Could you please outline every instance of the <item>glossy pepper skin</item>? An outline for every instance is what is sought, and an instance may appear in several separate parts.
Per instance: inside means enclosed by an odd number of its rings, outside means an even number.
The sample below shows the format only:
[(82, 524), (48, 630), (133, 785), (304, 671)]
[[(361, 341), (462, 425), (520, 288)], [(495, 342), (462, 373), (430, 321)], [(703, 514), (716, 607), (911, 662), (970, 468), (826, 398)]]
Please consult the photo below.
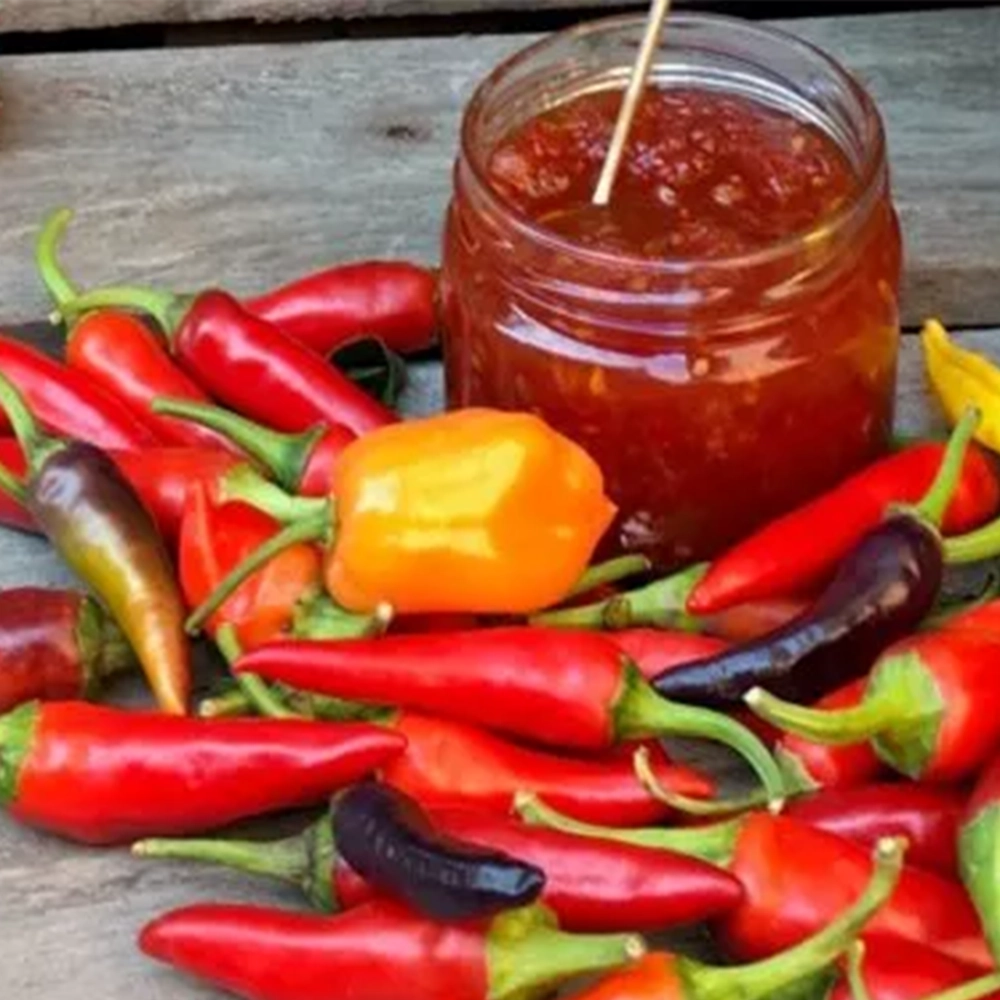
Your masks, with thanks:
[[(862, 978), (872, 1000), (933, 1000), (938, 994), (977, 979), (982, 971), (949, 958), (931, 949), (897, 939), (867, 940), (861, 972)], [(847, 981), (843, 980), (835, 984), (822, 1000), (858, 1000)], [(990, 995), (993, 1000), (1000, 996), (999, 992)]]
[(282, 487), (296, 494), (309, 497), (327, 496), (330, 492), (336, 465), (343, 451), (358, 436), (342, 425), (322, 424), (301, 433), (280, 433), (222, 408), (171, 398), (160, 398), (154, 405), (155, 412), (180, 418), (191, 425), (213, 428), (261, 464)]
[(783, 815), (864, 846), (874, 846), (880, 838), (891, 836), (904, 837), (907, 842), (907, 864), (953, 878), (958, 874), (957, 841), (960, 820), (965, 810), (967, 797), (963, 791), (952, 787), (904, 783), (896, 784), (876, 783), (853, 788), (829, 789), (789, 800)]
[[(517, 804), (518, 812), (530, 821), (590, 837), (600, 837), (703, 857), (726, 867), (744, 885), (744, 900), (716, 924), (719, 940), (729, 955), (744, 961), (774, 955), (827, 925), (849, 906), (871, 875), (870, 848), (793, 818), (755, 811), (711, 826), (667, 829), (659, 827), (621, 829), (574, 823), (547, 806), (522, 796)], [(975, 912), (961, 887), (953, 880), (908, 864), (890, 900), (880, 910), (865, 934), (873, 939), (900, 939), (931, 948), (980, 970), (992, 965)]]
[(326, 565), (327, 589), (340, 604), (353, 611), (371, 611), (379, 601), (388, 601), (399, 613), (453, 611), (515, 613), (531, 612), (561, 600), (580, 577), (616, 510), (605, 494), (601, 470), (584, 451), (533, 415), (471, 409), (396, 425), (352, 443), (341, 456), (333, 492), (337, 506), (337, 536)]
[(5, 712), (32, 700), (59, 700), (94, 697), (109, 677), (135, 667), (135, 659), (126, 641), (114, 623), (93, 599), (77, 591), (22, 587), (0, 591), (0, 712)]
[(146, 954), (247, 1000), (394, 1000), (527, 1000), (542, 996), (565, 979), (622, 964), (645, 951), (641, 939), (631, 935), (573, 936), (554, 929), (539, 911), (528, 908), (483, 921), (439, 925), (388, 901), (376, 901), (334, 917), (309, 915), (245, 906), (194, 906), (172, 912), (148, 925), (141, 934), (140, 947)]
[(134, 489), (155, 521), (164, 539), (173, 549), (178, 543), (188, 494), (193, 489), (212, 491), (230, 475), (249, 466), (235, 455), (220, 450), (201, 447), (167, 447), (148, 449), (142, 452), (117, 452), (110, 455), (115, 464)]
[(319, 354), (325, 356), (353, 341), (365, 337), (375, 337), (396, 353), (407, 354), (424, 350), (434, 345), (437, 328), (437, 273), (408, 262), (372, 260), (339, 265), (306, 276), (245, 302), (246, 309), (281, 329), (288, 336)]
[(276, 503), (279, 517), (290, 522), (278, 539), (243, 563), (192, 616), (188, 628), (196, 629), (240, 582), (283, 546), (313, 540), (327, 542), (325, 584), (335, 603), (351, 612), (371, 613), (386, 604), (399, 614), (446, 613), (521, 613), (563, 600), (577, 584), (616, 509), (605, 495), (601, 470), (581, 449), (533, 415), (472, 408), (399, 424), (359, 438), (345, 449), (337, 464), (331, 499), (287, 497)]
[(997, 877), (1000, 870), (1000, 756), (995, 752), (990, 763), (978, 778), (961, 823), (958, 844), (962, 880), (976, 906), (994, 956), (1000, 954), (1000, 884)]
[[(964, 348), (955, 343), (939, 320), (929, 319), (924, 324), (921, 335), (926, 371), (937, 398), (950, 422), (957, 422), (964, 408), (971, 403), (980, 407), (983, 413), (983, 419), (976, 433), (977, 439), (995, 452), (1000, 445), (1000, 411), (997, 406), (997, 394), (1000, 389), (1000, 369), (984, 355)], [(968, 525), (961, 530), (967, 531), (977, 525)]]
[(1000, 743), (1000, 687), (996, 683), (996, 671), (1000, 656), (1000, 632), (962, 628), (953, 623), (937, 630), (925, 631), (894, 645), (881, 656), (871, 672), (862, 701), (857, 706), (831, 710), (813, 709), (787, 703), (758, 688), (746, 696), (750, 707), (768, 722), (812, 740), (837, 744), (853, 744), (870, 740), (877, 755), (887, 765), (913, 779), (935, 782), (957, 781), (974, 775), (990, 758)]
[(910, 633), (933, 608), (943, 577), (943, 557), (940, 544), (932, 529), (908, 516), (895, 516), (869, 532), (845, 558), (836, 575), (808, 611), (785, 626), (754, 641), (736, 646), (717, 655), (663, 673), (653, 684), (666, 697), (716, 707), (736, 706), (750, 689), (759, 686), (796, 702), (811, 702), (867, 672), (875, 657), (895, 640)]
[(843, 913), (800, 943), (772, 957), (742, 966), (711, 966), (687, 957), (661, 952), (651, 953), (627, 967), (608, 974), (592, 986), (575, 995), (577, 1000), (711, 1000), (737, 997), (741, 1000), (771, 1000), (789, 995), (806, 996), (816, 994), (785, 992), (804, 983), (812, 985), (818, 975), (827, 970), (854, 941), (889, 897), (898, 881), (902, 854), (900, 845), (888, 840), (882, 846), (871, 879)]
[[(727, 952), (743, 960), (772, 955), (808, 936), (850, 905), (872, 873), (868, 849), (792, 819), (760, 813), (750, 815), (741, 826), (729, 868), (745, 887), (745, 901), (721, 921), (718, 933)], [(892, 897), (868, 925), (866, 936), (899, 938), (931, 948), (982, 971), (993, 966), (976, 914), (960, 886), (938, 875), (907, 866)]]
[(484, 918), (535, 902), (545, 887), (545, 874), (540, 868), (514, 856), (455, 836), (437, 826), (416, 800), (386, 784), (370, 780), (356, 784), (339, 795), (332, 809), (333, 840), (350, 868), (373, 887), (378, 894), (397, 899), (423, 915), (442, 922)]
[(71, 318), (92, 309), (118, 306), (143, 310), (154, 316), (168, 337), (173, 352), (182, 368), (211, 396), (240, 413), (276, 429), (293, 432), (304, 431), (323, 423), (342, 425), (359, 435), (395, 422), (397, 417), (317, 354), (288, 337), (275, 326), (245, 310), (235, 298), (222, 290), (203, 291), (191, 300), (152, 290), (119, 288), (92, 292), (65, 305), (61, 311)]
[[(566, 758), (515, 744), (474, 727), (402, 711), (396, 717), (392, 727), (408, 739), (408, 751), (382, 768), (382, 778), (421, 802), (427, 808), (476, 808), (504, 816), (509, 813), (519, 791), (535, 792), (567, 814), (584, 821), (610, 825), (636, 825), (653, 822), (671, 813), (670, 808), (652, 796), (638, 779), (629, 756), (592, 759)], [(711, 780), (688, 767), (659, 760), (655, 769), (658, 782), (681, 796), (709, 798), (716, 788)]]
[(172, 714), (185, 714), (190, 690), (190, 649), (184, 630), (184, 607), (167, 550), (147, 509), (111, 459), (92, 445), (53, 438), (42, 433), (14, 385), (0, 374), (0, 405), (8, 413), (28, 460), (28, 474), (24, 484), (9, 483), (4, 487), (17, 496), (72, 570), (94, 591), (120, 628), (134, 650), (161, 709)]
[[(925, 443), (906, 448), (871, 464), (823, 496), (775, 520), (715, 559), (689, 596), (687, 607), (694, 614), (705, 615), (748, 601), (815, 593), (834, 575), (838, 565), (867, 532), (877, 527), (893, 505), (918, 502), (931, 485), (944, 453), (943, 444)], [(987, 456), (977, 447), (969, 447), (955, 491), (944, 516), (941, 529), (947, 535), (966, 533), (992, 517), (1000, 504), (1000, 482)]]
[(608, 638), (631, 660), (646, 680), (652, 680), (661, 673), (676, 666), (719, 653), (727, 647), (727, 643), (720, 639), (693, 633), (665, 631), (651, 628), (637, 628), (608, 633)]
[(359, 724), (327, 725), (303, 721), (241, 720), (197, 720), (144, 712), (128, 712), (77, 701), (26, 704), (0, 719), (0, 796), (9, 813), (21, 822), (72, 840), (93, 844), (126, 843), (144, 835), (193, 833), (217, 828), (245, 817), (318, 803), (336, 789), (357, 780), (404, 750), (406, 740), (390, 730)]
[[(153, 518), (164, 540), (172, 547), (177, 544), (187, 491), (198, 483), (214, 487), (237, 469), (247, 467), (236, 455), (214, 449), (153, 446), (139, 451), (110, 451), (106, 453), (131, 485)], [(25, 507), (7, 494), (0, 496), (0, 524), (32, 532), (40, 530)], [(23, 451), (15, 438), (0, 438), (0, 466), (20, 480), (28, 468)]]
[[(474, 809), (440, 809), (429, 811), (435, 827), (452, 836), (516, 857), (542, 870), (546, 878), (540, 901), (553, 912), (563, 930), (585, 932), (656, 931), (715, 918), (739, 903), (743, 891), (734, 876), (700, 860), (667, 851), (585, 837), (526, 824), (507, 816)], [(349, 868), (339, 854), (328, 815), (298, 836), (274, 843), (160, 839), (138, 842), (132, 852), (143, 857), (184, 859), (220, 864), (287, 882), (299, 887), (314, 906), (323, 910), (354, 907), (375, 897), (377, 891)]]
[[(141, 450), (158, 442), (151, 428), (132, 414), (123, 403), (93, 383), (89, 377), (64, 365), (20, 340), (0, 334), (0, 371), (22, 394), (40, 423), (50, 431), (90, 443), (102, 449)], [(0, 415), (0, 428), (9, 429), (10, 423), (6, 417)]]
[[(204, 447), (232, 451), (236, 450), (226, 439), (206, 429), (153, 413), (150, 404), (155, 397), (165, 395), (206, 402), (208, 398), (198, 385), (174, 364), (162, 339), (134, 316), (117, 311), (101, 310), (84, 316), (69, 329), (66, 346), (66, 361), (69, 367), (87, 377), (91, 382), (122, 402), (136, 418), (151, 429), (161, 443), (177, 446)], [(57, 308), (65, 305), (78, 295), (78, 290), (63, 270), (58, 258), (59, 248), (73, 214), (69, 209), (59, 209), (51, 215), (40, 232), (36, 245), (36, 260), (38, 271)]]
[[(281, 528), (271, 517), (243, 503), (216, 503), (204, 486), (196, 485), (188, 491), (179, 539), (178, 573), (185, 600), (192, 608), (202, 602), (231, 568)], [(240, 586), (209, 622), (209, 630), (214, 636), (223, 625), (231, 625), (241, 650), (253, 649), (291, 629), (298, 609), (322, 589), (321, 557), (315, 546), (304, 543), (286, 550)]]
[[(886, 770), (872, 746), (866, 742), (852, 744), (830, 745), (813, 741), (797, 734), (785, 732), (780, 733), (774, 745), (775, 756), (786, 777), (790, 789), (806, 790), (825, 789), (842, 789), (860, 787), (877, 780)], [(863, 699), (867, 683), (867, 678), (860, 678), (820, 699), (814, 706), (819, 709), (830, 710), (856, 706)]]
[(431, 713), (562, 749), (602, 750), (621, 742), (671, 734), (709, 738), (723, 743), (745, 757), (757, 774), (771, 799), (781, 800), (785, 784), (765, 746), (748, 730), (728, 717), (687, 706), (673, 705), (660, 698), (613, 642), (600, 633), (517, 626), (471, 631), (329, 642), (285, 641), (266, 645), (237, 662), (236, 673), (248, 672), (310, 692)]

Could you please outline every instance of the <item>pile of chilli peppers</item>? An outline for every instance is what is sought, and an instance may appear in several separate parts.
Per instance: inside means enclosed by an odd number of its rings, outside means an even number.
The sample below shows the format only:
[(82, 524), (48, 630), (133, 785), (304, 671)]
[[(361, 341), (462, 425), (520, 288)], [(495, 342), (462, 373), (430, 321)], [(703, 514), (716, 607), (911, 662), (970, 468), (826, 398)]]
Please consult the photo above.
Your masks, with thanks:
[[(66, 337), (62, 360), (0, 334), (0, 524), (45, 536), (79, 579), (81, 591), (24, 587), (0, 593), (0, 804), (13, 819), (82, 845), (131, 845), (134, 856), (223, 866), (299, 889), (301, 910), (202, 903), (165, 914), (140, 931), (139, 945), (148, 956), (248, 1000), (529, 1000), (559, 991), (578, 1000), (965, 999), (1000, 996), (1000, 599), (991, 580), (978, 594), (955, 597), (947, 568), (1000, 556), (1000, 484), (995, 465), (1000, 370), (953, 344), (937, 322), (923, 332), (929, 373), (953, 430), (949, 440), (908, 443), (713, 559), (660, 577), (640, 554), (592, 561), (616, 511), (597, 466), (584, 451), (531, 414), (470, 409), (404, 422), (394, 410), (406, 356), (434, 347), (437, 273), (408, 263), (375, 261), (334, 267), (246, 301), (214, 288), (184, 296), (146, 287), (78, 288), (58, 259), (70, 213), (57, 211), (39, 233), (36, 263)], [(645, 936), (705, 923), (724, 962), (712, 965), (651, 943)], [(234, 840), (226, 825), (303, 807), (315, 811), (294, 836)], [(673, 737), (718, 743), (744, 764), (739, 782), (721, 782)], [(143, 674), (156, 708), (127, 709), (100, 702), (124, 673)], [(195, 689), (190, 666), (195, 642), (219, 660), (212, 690)]]

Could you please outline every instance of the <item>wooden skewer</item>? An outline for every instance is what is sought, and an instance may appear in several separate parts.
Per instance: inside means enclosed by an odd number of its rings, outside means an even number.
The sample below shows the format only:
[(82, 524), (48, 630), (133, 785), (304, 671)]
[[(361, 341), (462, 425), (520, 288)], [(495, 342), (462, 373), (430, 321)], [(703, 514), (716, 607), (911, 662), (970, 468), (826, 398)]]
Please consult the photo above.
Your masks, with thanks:
[(612, 138), (592, 200), (593, 205), (604, 206), (608, 204), (634, 117), (647, 80), (664, 23), (669, 12), (671, 0), (654, 0), (641, 46), (619, 113)]

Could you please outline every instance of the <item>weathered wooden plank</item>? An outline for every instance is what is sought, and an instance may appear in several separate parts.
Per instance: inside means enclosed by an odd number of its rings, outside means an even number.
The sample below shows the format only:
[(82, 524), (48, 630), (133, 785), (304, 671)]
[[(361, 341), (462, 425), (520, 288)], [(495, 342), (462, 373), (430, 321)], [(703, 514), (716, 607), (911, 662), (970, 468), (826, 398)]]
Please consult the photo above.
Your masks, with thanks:
[(0, 32), (29, 31), (53, 31), (114, 27), (135, 24), (176, 24), (250, 19), (259, 23), (299, 21), (310, 19), (345, 19), (361, 17), (394, 17), (412, 15), (445, 15), (463, 12), (506, 10), (514, 11), (584, 7), (621, 7), (615, 0), (481, 0), (6, 0), (0, 10)]
[[(85, 283), (123, 276), (187, 288), (218, 279), (239, 290), (256, 288), (339, 256), (400, 255), (435, 260), (461, 110), (473, 86), (500, 58), (526, 43), (526, 36), (486, 37), (34, 56), (3, 59), (0, 69), (2, 183), (0, 193), (0, 321), (16, 322), (40, 315), (46, 304), (31, 270), (31, 233), (47, 207), (68, 202), (81, 208), (79, 227), (70, 240), (69, 261)], [(908, 243), (906, 318), (912, 324), (931, 311), (966, 327), (1000, 322), (1000, 178), (994, 166), (1000, 159), (1000, 69), (994, 59), (1000, 43), (1000, 9), (795, 21), (790, 27), (841, 57), (870, 83), (888, 120), (896, 191)]]
[[(134, 947), (135, 935), (144, 922), (172, 907), (205, 900), (254, 901), (264, 905), (301, 906), (295, 892), (194, 866), (160, 866), (133, 861), (125, 851), (88, 850), (63, 844), (20, 827), (0, 815), (0, 995), (21, 1000), (77, 1000), (81, 997), (99, 997), (103, 1000), (132, 1000), (137, 996), (166, 1000), (194, 1000), (217, 995), (144, 960)], [(70, 577), (43, 541), (7, 533), (0, 536), (0, 588), (27, 583), (62, 584)], [(899, 388), (899, 428), (911, 434), (939, 430), (940, 424), (925, 390), (917, 338), (904, 339)], [(440, 366), (432, 363), (416, 367), (405, 407), (410, 414), (430, 412), (441, 404)], [(962, 341), (1000, 359), (999, 329), (961, 335)], [(263, 836), (277, 835), (278, 827), (273, 821), (253, 827)], [(137, 684), (125, 684), (124, 696), (135, 701)], [(282, 829), (297, 826), (298, 820), (282, 823)]]

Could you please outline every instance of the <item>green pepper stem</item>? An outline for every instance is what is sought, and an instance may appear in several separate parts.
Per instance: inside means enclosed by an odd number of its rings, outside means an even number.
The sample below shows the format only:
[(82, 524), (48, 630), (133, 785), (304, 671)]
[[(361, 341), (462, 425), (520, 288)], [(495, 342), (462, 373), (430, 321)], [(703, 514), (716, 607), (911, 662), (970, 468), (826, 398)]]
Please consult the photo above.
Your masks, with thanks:
[(625, 677), (622, 691), (614, 708), (617, 739), (625, 741), (670, 735), (708, 739), (729, 747), (742, 757), (758, 776), (770, 802), (779, 809), (785, 795), (784, 781), (776, 762), (762, 741), (741, 723), (716, 711), (670, 701), (657, 694), (633, 664), (625, 666)]
[(19, 479), (8, 469), (0, 464), (0, 489), (18, 503), (25, 507), (28, 501), (28, 491), (23, 481)]
[(922, 518), (935, 526), (940, 527), (945, 513), (954, 493), (962, 471), (968, 446), (981, 420), (981, 412), (973, 407), (966, 407), (953, 431), (934, 480), (927, 492), (916, 506), (916, 510)]
[(582, 837), (607, 840), (649, 848), (667, 850), (704, 860), (714, 864), (725, 865), (730, 862), (743, 821), (740, 817), (714, 824), (694, 827), (663, 828), (659, 827), (637, 828), (624, 828), (606, 827), (585, 823), (556, 811), (532, 793), (520, 792), (515, 796), (514, 810), (527, 825), (539, 826)]
[(725, 967), (709, 967), (685, 958), (681, 960), (680, 971), (684, 980), (689, 983), (689, 994), (703, 1000), (731, 1000), (734, 996), (744, 1000), (763, 1000), (795, 982), (828, 966), (847, 950), (869, 922), (892, 895), (902, 872), (905, 843), (900, 837), (880, 840), (874, 852), (874, 868), (867, 886), (856, 902), (810, 938), (770, 958), (746, 965)]
[(185, 297), (157, 289), (132, 286), (115, 286), (93, 290), (59, 305), (58, 313), (68, 322), (89, 311), (108, 308), (130, 309), (151, 315), (169, 338), (175, 333), (188, 309), (190, 301)]
[(78, 296), (79, 291), (61, 266), (59, 259), (59, 250), (68, 226), (74, 216), (70, 208), (61, 208), (52, 212), (43, 225), (36, 240), (35, 257), (37, 269), (43, 283), (57, 308), (61, 309)]
[(151, 407), (153, 412), (179, 418), (219, 432), (259, 462), (286, 490), (297, 490), (308, 461), (316, 446), (326, 433), (325, 427), (318, 426), (299, 434), (280, 433), (220, 407), (184, 400), (160, 397), (154, 400)]
[(838, 709), (821, 709), (798, 705), (783, 700), (760, 688), (752, 688), (744, 697), (745, 703), (760, 718), (786, 732), (826, 745), (846, 745), (860, 743), (879, 736), (900, 723), (908, 714), (905, 702), (896, 698), (891, 690), (881, 686), (877, 691), (869, 689), (860, 704)]
[(217, 839), (153, 838), (136, 842), (130, 850), (135, 857), (192, 861), (220, 866), (268, 878), (298, 887), (302, 885), (308, 869), (308, 854), (305, 836), (298, 835), (271, 842), (261, 842)]
[(132, 846), (132, 855), (145, 858), (190, 861), (219, 866), (259, 876), (293, 886), (301, 891), (317, 909), (331, 913), (338, 906), (333, 894), (332, 875), (337, 858), (330, 817), (326, 815), (309, 826), (302, 833), (278, 840), (265, 842), (241, 840), (178, 838), (154, 838), (140, 841)]
[(39, 721), (40, 707), (39, 702), (29, 702), (0, 717), (0, 805), (9, 805), (16, 802), (21, 773), (24, 762), (31, 750), (35, 740), (35, 732)]
[(105, 613), (100, 605), (90, 597), (85, 597), (81, 603), (75, 631), (76, 642), (83, 673), (83, 696), (89, 698), (97, 695), (106, 679), (136, 667), (138, 660), (125, 635), (111, 617)]
[(325, 592), (295, 606), (292, 630), (294, 637), (316, 640), (357, 638), (374, 638), (385, 634), (394, 616), (393, 607), (382, 601), (371, 614), (359, 614), (348, 612), (336, 604)]
[(991, 994), (1000, 989), (1000, 973), (993, 972), (942, 991), (923, 1000), (978, 1000)]
[(265, 478), (247, 463), (240, 463), (226, 472), (219, 483), (218, 492), (220, 502), (241, 502), (249, 505), (283, 523), (296, 522), (332, 509), (333, 501), (322, 497), (303, 497), (293, 496)]
[(238, 688), (210, 698), (203, 699), (199, 704), (197, 713), (200, 718), (233, 718), (247, 715), (252, 712), (252, 704), (243, 691)]
[[(21, 392), (7, 376), (0, 372), (0, 406), (6, 414), (24, 453), (30, 470), (35, 473), (51, 454), (63, 446), (61, 441), (44, 433), (32, 414)], [(6, 483), (2, 488), (7, 489)]]
[(644, 556), (634, 554), (621, 556), (589, 567), (565, 596), (564, 601), (587, 593), (601, 586), (650, 571), (652, 563)]
[(543, 996), (568, 979), (613, 968), (642, 957), (646, 950), (642, 937), (632, 934), (568, 934), (557, 929), (542, 906), (505, 912), (494, 919), (486, 937), (489, 1000), (530, 1000)]
[(1000, 553), (1000, 518), (962, 536), (948, 537), (944, 539), (944, 552), (946, 564), (960, 565), (992, 559)]
[(846, 952), (845, 961), (845, 974), (852, 1000), (873, 1000), (864, 978), (863, 969), (866, 949), (863, 940), (856, 940)]
[(687, 600), (707, 569), (708, 564), (702, 563), (637, 589), (619, 594), (601, 601), (582, 606), (545, 611), (530, 618), (531, 624), (570, 628), (605, 629), (612, 630), (642, 626), (670, 628), (693, 632), (700, 631), (700, 620), (686, 611)]
[[(271, 718), (300, 718), (297, 713), (291, 710), (263, 679), (256, 675), (243, 673), (235, 675), (237, 684), (254, 710), (260, 715)], [(243, 654), (234, 626), (227, 622), (217, 629), (215, 639), (217, 647), (230, 666)]]
[(764, 790), (737, 798), (709, 801), (681, 794), (662, 786), (657, 779), (647, 747), (640, 747), (633, 754), (633, 763), (635, 772), (640, 781), (654, 797), (678, 812), (693, 816), (704, 817), (730, 816), (766, 807), (773, 812), (779, 812), (784, 804), (784, 798), (778, 799), (770, 798)]
[(218, 610), (247, 579), (284, 551), (298, 544), (319, 541), (328, 537), (330, 532), (329, 516), (325, 508), (320, 514), (289, 525), (267, 540), (229, 573), (206, 599), (188, 618), (185, 627), (189, 634), (196, 634), (208, 619)]

